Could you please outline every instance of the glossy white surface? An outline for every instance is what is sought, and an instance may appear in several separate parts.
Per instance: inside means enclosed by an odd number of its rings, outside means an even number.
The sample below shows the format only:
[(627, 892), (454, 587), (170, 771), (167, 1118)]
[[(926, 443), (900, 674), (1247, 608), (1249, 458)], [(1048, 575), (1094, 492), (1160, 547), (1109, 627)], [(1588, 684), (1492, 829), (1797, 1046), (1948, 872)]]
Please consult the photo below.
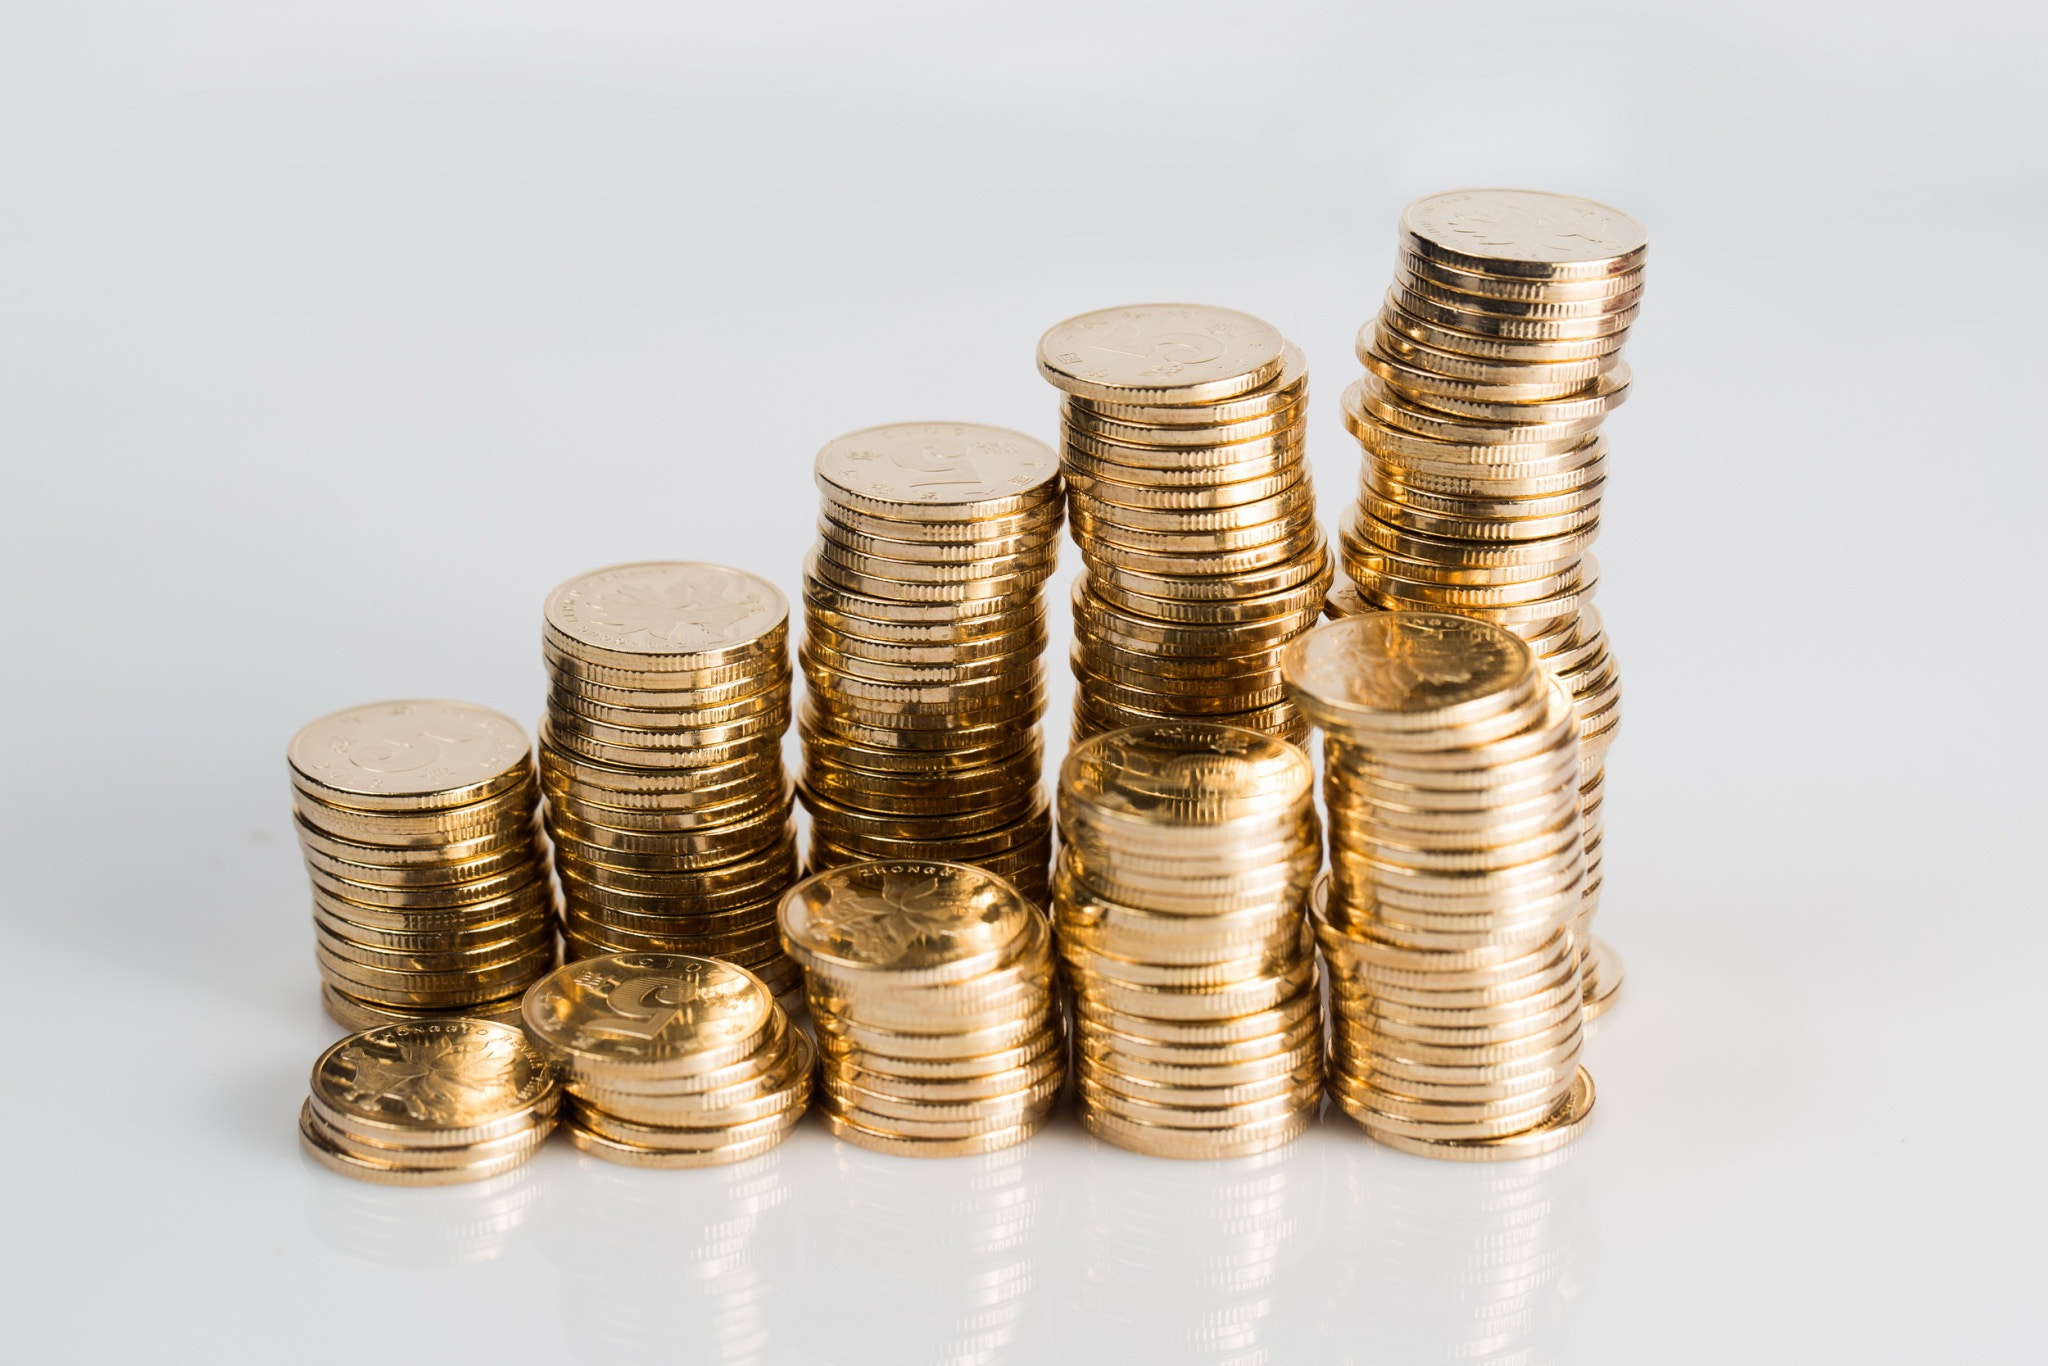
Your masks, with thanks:
[[(1988, 5), (1325, 5), (721, 7), (553, 0), (327, 6), (43, 0), (0, 13), (0, 410), (6, 991), (0, 993), (0, 1299), (8, 1360), (889, 1362), (2010, 1361), (2039, 1357), (2043, 1335), (2042, 805), (2039, 377), (2043, 321), (2038, 10)], [(1052, 434), (1054, 396), (1031, 369), (1040, 330), (1087, 307), (1186, 296), (1266, 316), (1309, 351), (1325, 520), (1351, 495), (1358, 459), (1336, 418), (1353, 336), (1388, 281), (1397, 209), (1417, 193), (1486, 182), (1547, 186), (1614, 202), (1651, 226), (1650, 296), (1630, 349), (1640, 392), (1616, 417), (1601, 602), (1626, 669), (1627, 725), (1613, 756), (1606, 933), (1629, 962), (1626, 994), (1589, 1046), (1600, 1108), (1587, 1139), (1549, 1169), (1441, 1167), (1376, 1148), (1338, 1119), (1270, 1163), (1176, 1166), (1101, 1148), (1066, 1121), (1019, 1154), (940, 1164), (867, 1156), (810, 1129), (747, 1169), (659, 1175), (604, 1168), (558, 1146), (499, 1187), (412, 1192), (352, 1185), (303, 1161), (292, 1136), (305, 1070), (324, 1042), (281, 753), (304, 719), (382, 696), (447, 695), (538, 714), (540, 597), (568, 574), (633, 557), (728, 560), (795, 587), (814, 507), (809, 458), (832, 435), (885, 420), (956, 416)]]

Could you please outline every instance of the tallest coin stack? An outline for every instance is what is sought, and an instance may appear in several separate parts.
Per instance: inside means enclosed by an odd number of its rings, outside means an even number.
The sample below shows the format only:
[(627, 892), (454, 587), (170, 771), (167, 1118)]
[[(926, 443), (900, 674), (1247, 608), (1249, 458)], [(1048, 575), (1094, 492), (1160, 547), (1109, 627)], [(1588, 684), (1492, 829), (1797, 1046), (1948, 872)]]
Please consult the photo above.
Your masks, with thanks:
[(1074, 594), (1075, 739), (1127, 726), (1186, 718), (1238, 725), (1300, 743), (1308, 728), (1287, 698), (1278, 667), (1279, 650), (1316, 622), (1333, 572), (1315, 510), (1303, 446), (1306, 360), (1272, 325), (1229, 309), (1167, 303), (1110, 309), (1074, 317), (1048, 331), (1039, 343), (1038, 369), (1065, 394), (1061, 416), (1071, 532), (1087, 568)]
[(1588, 550), (1597, 534), (1607, 446), (1601, 422), (1627, 396), (1631, 375), (1620, 354), (1641, 300), (1647, 239), (1642, 226), (1618, 211), (1581, 198), (1523, 190), (1480, 189), (1429, 195), (1404, 209), (1394, 283), (1378, 318), (1360, 331), (1356, 348), (1367, 373), (1344, 393), (1344, 419), (1365, 452), (1360, 499), (1340, 527), (1343, 560), (1363, 604), (1386, 609), (1430, 609), (1481, 618), (1516, 632), (1571, 692), (1578, 716), (1587, 879), (1572, 934), (1581, 956), (1588, 1013), (1604, 1010), (1621, 984), (1620, 961), (1589, 932), (1600, 894), (1605, 755), (1619, 722), (1620, 679), (1592, 598), (1598, 573)]

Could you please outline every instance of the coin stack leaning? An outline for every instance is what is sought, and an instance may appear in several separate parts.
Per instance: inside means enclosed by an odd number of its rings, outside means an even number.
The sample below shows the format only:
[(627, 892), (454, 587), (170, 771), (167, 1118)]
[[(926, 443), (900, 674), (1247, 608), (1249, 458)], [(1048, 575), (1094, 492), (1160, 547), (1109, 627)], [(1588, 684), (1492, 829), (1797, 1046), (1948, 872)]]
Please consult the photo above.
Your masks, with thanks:
[(1571, 929), (1584, 878), (1577, 786), (1576, 717), (1569, 694), (1516, 635), (1489, 623), (1447, 614), (1395, 610), (1329, 622), (1291, 646), (1284, 664), (1293, 695), (1323, 733), (1331, 874), (1318, 888), (1315, 927), (1332, 974), (1332, 1090), (1336, 1101), (1376, 1139), (1411, 1153), (1465, 1161), (1528, 1157), (1563, 1146), (1585, 1126), (1595, 1098), (1591, 1078), (1578, 1066), (1584, 1009)]
[(556, 1062), (567, 1094), (567, 1130), (577, 1148), (611, 1162), (649, 1168), (705, 1167), (743, 1161), (779, 1144), (802, 1117), (809, 1098), (816, 1054), (806, 1033), (792, 1024), (764, 979), (719, 959), (654, 951), (596, 956), (565, 965), (534, 985), (525, 998), (523, 1016), (527, 1031)]
[(294, 737), (288, 749), (296, 828), (311, 884), (323, 1004), (333, 1019), (352, 1031), (395, 1020), (451, 1015), (502, 1017), (516, 1013), (519, 993), (555, 963), (554, 903), (535, 817), (537, 790), (530, 748), (521, 726), (499, 713), (467, 703), (411, 699), (353, 708), (311, 722)]
[(323, 1166), (361, 1180), (394, 1185), (439, 1185), (481, 1180), (507, 1171), (531, 1158), (555, 1127), (559, 1094), (552, 1068), (515, 1024), (459, 1017), (381, 1024), (333, 1044), (316, 1062), (300, 1117), (301, 1146)]
[(791, 703), (786, 601), (772, 585), (749, 573), (707, 563), (657, 562), (624, 565), (581, 576), (557, 588), (546, 600), (543, 649), (551, 683), (539, 757), (548, 825), (564, 899), (565, 937), (571, 959), (632, 950), (710, 955), (751, 968), (779, 992), (794, 989), (799, 972), (781, 953), (773, 920), (777, 899), (798, 873), (790, 788), (780, 754)]
[(994, 1151), (1025, 1140), (1047, 1121), (1063, 1081), (1064, 1048), (1053, 981), (1050, 930), (1043, 913), (1008, 882), (974, 866), (940, 861), (884, 860), (846, 865), (816, 874), (792, 887), (782, 902), (781, 923), (789, 951), (804, 967), (810, 1012), (820, 1033), (820, 1110), (833, 1133), (866, 1149), (916, 1156), (947, 1156)]
[(1050, 816), (1040, 785), (1046, 615), (1040, 589), (1056, 564), (1062, 515), (1058, 457), (1038, 440), (1005, 429), (957, 423), (911, 423), (862, 430), (829, 443), (815, 460), (815, 479), (823, 495), (817, 547), (805, 571), (806, 636), (800, 656), (810, 696), (800, 724), (805, 750), (801, 798), (810, 814), (812, 869), (877, 858), (934, 858), (972, 863), (1007, 879), (1044, 904), (1050, 851)]
[(1320, 1101), (1323, 1078), (1314, 939), (1303, 917), (1306, 898), (1321, 861), (1312, 765), (1297, 746), (1244, 728), (1199, 722), (1167, 722), (1106, 733), (1077, 745), (1062, 766), (1059, 789), (1061, 848), (1054, 906), (1058, 941), (1075, 1005), (1080, 1115), (1090, 1132), (1122, 1147), (1154, 1155), (1189, 1158), (1244, 1156), (1282, 1145), (1305, 1131)]
[(1365, 451), (1360, 499), (1341, 528), (1342, 557), (1364, 600), (1381, 607), (1453, 611), (1495, 622), (1522, 636), (1572, 691), (1579, 716), (1588, 876), (1577, 931), (1590, 1010), (1604, 1010), (1621, 984), (1620, 961), (1589, 933), (1601, 890), (1601, 809), (1606, 751), (1619, 723), (1620, 684), (1607, 637), (1590, 603), (1599, 573), (1588, 550), (1597, 534), (1607, 448), (1601, 422), (1629, 393), (1630, 373), (1621, 352), (1642, 295), (1647, 236), (1639, 224), (1621, 212), (1587, 200), (1535, 191), (1486, 189), (1432, 195), (1405, 208), (1394, 283), (1378, 319), (1360, 331), (1356, 348), (1367, 373), (1344, 396), (1345, 420)]
[(1190, 718), (1240, 725), (1299, 742), (1308, 728), (1286, 698), (1277, 663), (1279, 650), (1319, 618), (1332, 573), (1304, 457), (1306, 362), (1269, 323), (1223, 308), (1173, 304), (1108, 309), (1071, 318), (1047, 332), (1037, 348), (1040, 373), (1065, 393), (1061, 416), (1071, 532), (1087, 568), (1074, 587), (1075, 738), (1150, 721)]

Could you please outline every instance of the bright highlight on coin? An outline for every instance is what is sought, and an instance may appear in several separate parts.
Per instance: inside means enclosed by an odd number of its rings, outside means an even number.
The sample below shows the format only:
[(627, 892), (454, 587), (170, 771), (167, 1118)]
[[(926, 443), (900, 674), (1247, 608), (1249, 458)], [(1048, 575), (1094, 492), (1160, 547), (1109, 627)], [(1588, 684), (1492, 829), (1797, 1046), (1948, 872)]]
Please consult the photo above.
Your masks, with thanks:
[(554, 590), (545, 604), (543, 651), (551, 682), (540, 756), (548, 825), (563, 893), (565, 940), (570, 958), (636, 951), (715, 955), (752, 969), (779, 991), (794, 988), (798, 972), (781, 954), (774, 925), (775, 900), (798, 873), (791, 791), (780, 760), (790, 698), (786, 600), (758, 576), (722, 566), (681, 561), (620, 565), (579, 577)]
[(1236, 724), (1298, 741), (1307, 731), (1286, 698), (1277, 667), (1278, 650), (1318, 619), (1333, 572), (1319, 527), (1303, 452), (1306, 406), (1306, 359), (1268, 324), (1224, 308), (1175, 304), (1107, 309), (1070, 319), (1046, 333), (1039, 346), (1039, 371), (1062, 391), (1062, 460), (1069, 492), (1069, 523), (1087, 569), (1073, 591), (1075, 638), (1069, 659), (1078, 683), (1074, 728), (1077, 739), (1119, 727), (1184, 717)]
[(1044, 904), (1051, 824), (1040, 784), (1046, 617), (1039, 589), (1056, 564), (1062, 512), (1058, 456), (1042, 443), (1013, 431), (971, 424), (923, 422), (866, 429), (832, 441), (817, 456), (813, 472), (822, 496), (818, 544), (805, 570), (805, 639), (800, 655), (810, 697), (799, 725), (805, 758), (800, 794), (810, 818), (813, 869), (876, 858), (954, 859), (989, 869)]
[(537, 790), (528, 742), (519, 724), (494, 711), (460, 702), (408, 700), (352, 708), (314, 721), (295, 735), (288, 749), (297, 835), (312, 886), (316, 957), (323, 981), (322, 1000), (329, 1015), (350, 1030), (392, 1021), (454, 1015), (501, 1017), (516, 1012), (519, 993), (555, 962), (553, 899), (535, 819)]
[(1050, 932), (1043, 913), (1012, 885), (980, 868), (942, 861), (884, 860), (844, 865), (815, 875), (789, 889), (779, 915), (790, 955), (804, 965), (810, 1013), (820, 1033), (820, 1111), (834, 1135), (868, 1149), (913, 1156), (946, 1156), (995, 1151), (1030, 1138), (1050, 1116), (1064, 1079), (1064, 1043), (1052, 972)]
[(1570, 690), (1580, 720), (1582, 818), (1589, 872), (1574, 932), (1591, 1013), (1605, 1009), (1622, 983), (1619, 959), (1590, 933), (1600, 897), (1605, 756), (1619, 722), (1620, 679), (1592, 598), (1599, 574), (1588, 551), (1597, 533), (1608, 449), (1600, 424), (1628, 396), (1631, 374), (1620, 353), (1640, 302), (1647, 236), (1629, 216), (1591, 201), (1537, 191), (1482, 189), (1431, 195), (1405, 208), (1394, 282), (1378, 319), (1359, 332), (1356, 350), (1367, 374), (1344, 393), (1344, 420), (1365, 451), (1360, 498), (1339, 527), (1347, 584), (1330, 605), (1335, 614), (1374, 608), (1438, 609), (1491, 621), (1523, 637)]

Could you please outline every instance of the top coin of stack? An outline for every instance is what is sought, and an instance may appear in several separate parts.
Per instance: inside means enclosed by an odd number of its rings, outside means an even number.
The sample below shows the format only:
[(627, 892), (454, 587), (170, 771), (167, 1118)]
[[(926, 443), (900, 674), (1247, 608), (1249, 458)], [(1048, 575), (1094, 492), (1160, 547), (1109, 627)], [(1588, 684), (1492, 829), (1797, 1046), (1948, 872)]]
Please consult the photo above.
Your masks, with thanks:
[(1332, 1087), (1338, 1102), (1377, 1140), (1422, 1155), (1470, 1161), (1533, 1156), (1562, 1145), (1583, 1128), (1593, 1104), (1592, 1082), (1578, 1065), (1583, 1017), (1579, 968), (1570, 926), (1585, 880), (1577, 796), (1576, 724), (1570, 697), (1522, 641), (1499, 626), (1448, 614), (1395, 611), (1329, 622), (1290, 647), (1285, 662), (1289, 684), (1307, 715), (1324, 730), (1331, 875), (1319, 892), (1318, 933), (1333, 976)]
[(516, 1025), (467, 1017), (386, 1023), (352, 1035), (329, 1048), (315, 1064), (300, 1121), (301, 1146), (320, 1164), (356, 1179), (391, 1185), (438, 1185), (486, 1179), (518, 1166), (536, 1153), (555, 1125), (559, 1093), (552, 1069)]
[(1063, 1082), (1063, 1051), (1052, 972), (1049, 928), (1042, 912), (1005, 881), (977, 867), (939, 861), (889, 860), (846, 865), (814, 875), (789, 890), (779, 914), (789, 952), (804, 965), (808, 1002), (821, 1039), (821, 1110), (832, 1132), (862, 1147), (918, 1157), (992, 1152), (1029, 1138), (1048, 1118)]
[[(1600, 813), (1605, 753), (1618, 725), (1620, 684), (1604, 631), (1590, 604), (1599, 575), (1588, 550), (1597, 533), (1608, 446), (1600, 424), (1629, 394), (1630, 374), (1621, 352), (1641, 300), (1647, 239), (1641, 225), (1613, 208), (1568, 196), (1521, 190), (1482, 189), (1432, 195), (1405, 208), (1394, 283), (1379, 317), (1359, 333), (1357, 352), (1368, 373), (1344, 394), (1345, 420), (1366, 451), (1360, 498), (1342, 528), (1343, 557), (1363, 599), (1381, 607), (1452, 611), (1494, 622), (1522, 636), (1570, 687), (1578, 711), (1583, 759), (1582, 802), (1591, 870), (1578, 926), (1582, 952), (1594, 952), (1589, 927), (1600, 893)], [(1588, 965), (1588, 1008), (1603, 1008), (1619, 985), (1618, 965), (1603, 947)]]
[(412, 699), (353, 708), (311, 722), (288, 747), (297, 833), (313, 888), (316, 949), (326, 1010), (348, 1029), (439, 1014), (502, 1015), (515, 1011), (519, 992), (554, 964), (553, 900), (535, 822), (537, 791), (527, 738), (517, 723), (499, 713), (466, 703)]
[(1038, 440), (1000, 428), (954, 423), (913, 423), (867, 429), (830, 442), (817, 457), (814, 476), (823, 496), (817, 548), (805, 570), (806, 636), (801, 654), (810, 699), (801, 722), (806, 764), (800, 793), (812, 817), (811, 864), (815, 868), (875, 858), (947, 858), (987, 868), (1044, 902), (1050, 843), (1049, 814), (1039, 785), (1046, 617), (1039, 590), (1056, 563), (1062, 513), (1058, 457)]
[(750, 967), (779, 992), (795, 987), (796, 973), (777, 943), (773, 907), (798, 870), (789, 789), (780, 757), (791, 697), (786, 601), (772, 585), (740, 570), (685, 561), (621, 565), (581, 576), (556, 589), (545, 602), (543, 650), (551, 682), (540, 756), (550, 835), (565, 898), (565, 939), (572, 958), (641, 950), (710, 955)]
[(1166, 303), (1103, 310), (1069, 319), (1047, 332), (1038, 345), (1038, 370), (1066, 395), (1061, 412), (1072, 534), (1088, 570), (1074, 589), (1077, 739), (1118, 727), (1183, 717), (1234, 724), (1299, 741), (1308, 731), (1286, 697), (1277, 664), (1279, 649), (1319, 619), (1332, 571), (1315, 511), (1303, 446), (1306, 410), (1306, 359), (1269, 323), (1223, 308)]
[(757, 1155), (779, 1144), (800, 1120), (809, 1097), (815, 1054), (808, 1037), (791, 1023), (767, 983), (749, 971), (716, 959), (656, 952), (596, 956), (565, 965), (534, 985), (525, 998), (523, 1016), (527, 1031), (559, 1063), (569, 1100), (568, 1133), (578, 1149), (623, 1165), (669, 1169), (724, 1165)]
[(1059, 797), (1061, 849), (1055, 908), (1059, 945), (1075, 1001), (1081, 1120), (1098, 1137), (1134, 1151), (1181, 1158), (1238, 1157), (1278, 1147), (1306, 1131), (1322, 1096), (1321, 1029), (1313, 940), (1304, 922), (1304, 900), (1320, 863), (1312, 765), (1298, 747), (1244, 728), (1195, 722), (1168, 722), (1105, 733), (1075, 747), (1062, 767)]

